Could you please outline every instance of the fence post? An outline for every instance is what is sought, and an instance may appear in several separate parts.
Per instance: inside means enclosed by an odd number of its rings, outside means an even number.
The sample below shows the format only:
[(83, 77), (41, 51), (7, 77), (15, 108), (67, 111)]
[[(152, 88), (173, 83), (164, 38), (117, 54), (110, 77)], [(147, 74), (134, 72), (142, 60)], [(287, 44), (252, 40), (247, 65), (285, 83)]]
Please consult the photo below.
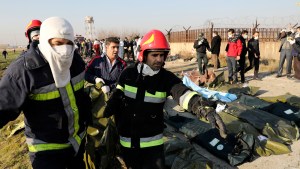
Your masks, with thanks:
[(167, 30), (166, 29), (167, 33), (167, 39), (170, 44), (171, 40), (171, 35), (172, 27), (169, 31)]
[(213, 29), (214, 25), (211, 21), (210, 27), (211, 26), (208, 33), (208, 38), (207, 36), (208, 41), (211, 41), (213, 37)]
[(185, 31), (185, 42), (188, 42), (188, 32), (191, 27), (190, 25), (187, 29), (183, 26), (183, 27)]

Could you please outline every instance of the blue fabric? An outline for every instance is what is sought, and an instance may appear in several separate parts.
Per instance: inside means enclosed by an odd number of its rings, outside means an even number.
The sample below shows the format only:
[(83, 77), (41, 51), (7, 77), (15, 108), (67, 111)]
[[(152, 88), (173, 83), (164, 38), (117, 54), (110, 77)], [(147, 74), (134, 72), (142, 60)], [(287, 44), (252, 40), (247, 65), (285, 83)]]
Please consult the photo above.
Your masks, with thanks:
[(237, 99), (237, 96), (234, 94), (233, 94), (222, 92), (211, 90), (204, 88), (201, 87), (192, 82), (187, 76), (184, 76), (183, 79), (183, 84), (184, 84), (188, 87), (201, 94), (204, 98), (216, 100), (219, 100), (223, 102), (231, 102)]

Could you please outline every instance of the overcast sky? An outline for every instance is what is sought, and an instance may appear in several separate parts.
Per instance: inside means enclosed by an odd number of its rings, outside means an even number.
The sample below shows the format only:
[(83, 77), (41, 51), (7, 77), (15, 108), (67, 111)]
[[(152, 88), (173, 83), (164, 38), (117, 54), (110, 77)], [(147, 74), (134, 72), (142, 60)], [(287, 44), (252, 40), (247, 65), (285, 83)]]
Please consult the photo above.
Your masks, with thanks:
[(300, 5), (300, 0), (253, 0), (249, 1), (239, 0), (147, 0), (149, 1), (141, 0), (80, 0), (19, 0), (15, 1), (7, 0), (1, 0), (0, 19), (1, 23), (0, 34), (0, 44), (23, 45), (28, 44), (24, 34), (26, 25), (33, 19), (38, 19), (42, 21), (53, 16), (58, 16), (66, 18), (73, 26), (76, 34), (85, 34), (85, 29), (84, 20), (85, 16), (93, 16), (95, 21), (94, 25), (97, 34), (101, 30), (134, 31), (145, 32), (154, 28), (162, 30), (173, 28), (179, 30), (183, 30), (183, 26), (187, 27), (191, 26), (191, 30), (199, 27), (207, 23), (207, 20), (214, 20), (228, 24), (228, 18), (231, 19), (237, 18), (238, 22), (249, 22), (253, 23), (253, 17), (266, 18), (288, 16), (300, 16)]

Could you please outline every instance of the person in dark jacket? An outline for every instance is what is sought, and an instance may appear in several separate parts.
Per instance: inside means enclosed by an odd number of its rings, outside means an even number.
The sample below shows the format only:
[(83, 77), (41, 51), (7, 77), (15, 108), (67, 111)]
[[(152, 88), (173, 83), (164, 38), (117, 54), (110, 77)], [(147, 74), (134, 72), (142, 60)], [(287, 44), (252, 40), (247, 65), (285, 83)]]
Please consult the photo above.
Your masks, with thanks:
[(4, 58), (6, 60), (8, 53), (5, 48), (2, 52), (2, 55)]
[(294, 78), (298, 79), (299, 81), (300, 79), (300, 27), (297, 27), (297, 31), (293, 40), (293, 38), (288, 39), (288, 40), (292, 46), (293, 48), (296, 52), (294, 59), (294, 66), (293, 64), (294, 70)]
[(76, 168), (85, 168), (83, 157), (86, 128), (90, 121), (91, 109), (88, 95), (84, 93), (84, 73), (85, 65), (80, 56), (75, 52), (74, 33), (72, 26), (67, 20), (57, 17), (52, 17), (45, 20), (40, 29), (40, 43), (36, 49), (31, 45), (27, 52), (10, 65), (0, 83), (0, 129), (8, 122), (15, 119), (23, 111), (25, 118), (25, 131), (26, 141), (28, 145), (29, 154), (33, 169)]
[[(202, 33), (200, 33), (198, 39), (194, 42), (194, 46), (193, 46), (196, 50), (197, 54), (198, 66), (200, 74), (204, 74), (206, 69), (207, 69), (208, 59), (206, 54), (206, 50), (211, 51), (209, 44), (206, 38), (204, 38), (204, 34)], [(203, 67), (202, 64), (202, 59), (203, 61)]]
[(94, 84), (97, 83), (101, 82), (103, 83), (102, 90), (105, 94), (109, 92), (116, 87), (116, 83), (121, 73), (126, 66), (126, 62), (118, 56), (118, 50), (120, 41), (115, 37), (110, 37), (105, 40), (106, 53), (104, 53), (100, 56), (97, 56), (92, 59), (86, 69), (85, 79), (89, 82)]
[(291, 78), (292, 59), (292, 48), (291, 44), (287, 41), (289, 36), (288, 35), (292, 32), (285, 31), (287, 30), (282, 30), (280, 36), (281, 43), (279, 51), (280, 53), (279, 69), (278, 70), (277, 75), (276, 77), (278, 78), (282, 76), (283, 68), (283, 67), (285, 60), (287, 61), (286, 70), (286, 72), (287, 78)]
[(229, 29), (228, 32), (228, 43), (225, 50), (226, 50), (227, 54), (226, 60), (228, 68), (228, 82), (231, 84), (236, 83), (238, 79), (237, 78), (237, 71), (236, 67), (237, 65), (237, 61), (240, 60), (240, 56), (242, 51), (242, 43), (240, 39), (239, 40), (239, 35), (233, 33), (235, 32), (234, 29)]
[(163, 68), (163, 66), (170, 49), (167, 41), (163, 33), (158, 30), (152, 30), (145, 35), (141, 42), (138, 62), (133, 66), (126, 68), (122, 73), (118, 81), (118, 84), (111, 97), (104, 112), (104, 117), (108, 117), (115, 114), (116, 123), (120, 137), (122, 156), (128, 168), (137, 169), (145, 168), (158, 169), (164, 168), (163, 134), (164, 126), (163, 108), (166, 98), (170, 95), (185, 109), (199, 116), (205, 117), (214, 127), (218, 126), (221, 136), (226, 138), (226, 130), (223, 122), (219, 115), (215, 112), (214, 102), (204, 99), (196, 92), (192, 91), (184, 85), (180, 79), (172, 73)]
[(245, 83), (245, 58), (248, 50), (247, 47), (246, 41), (248, 37), (248, 32), (247, 30), (243, 30), (241, 34), (240, 39), (242, 43), (242, 51), (240, 56), (240, 60), (238, 60), (239, 64), (239, 68), (241, 79), (241, 83)]
[(213, 37), (211, 43), (211, 50), (212, 56), (214, 67), (214, 69), (216, 69), (220, 68), (220, 63), (219, 58), (221, 43), (222, 40), (220, 36), (219, 36), (217, 31), (214, 31), (213, 33)]
[(254, 32), (253, 36), (248, 42), (248, 57), (250, 65), (246, 68), (245, 72), (246, 72), (252, 69), (254, 64), (254, 79), (258, 79), (259, 66), (260, 58), (259, 40), (259, 32), (255, 31), (257, 32)]
[(123, 59), (127, 58), (125, 59), (129, 60), (130, 55), (129, 57), (129, 49), (130, 45), (129, 41), (127, 37), (126, 36), (123, 42), (124, 44), (124, 48), (123, 46), (124, 50)]

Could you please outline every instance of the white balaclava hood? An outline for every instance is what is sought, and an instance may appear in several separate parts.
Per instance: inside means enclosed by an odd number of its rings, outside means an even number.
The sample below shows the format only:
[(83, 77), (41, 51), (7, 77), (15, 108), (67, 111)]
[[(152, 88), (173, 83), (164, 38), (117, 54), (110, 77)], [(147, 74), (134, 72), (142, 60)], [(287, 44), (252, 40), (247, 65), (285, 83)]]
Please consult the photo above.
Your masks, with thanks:
[[(57, 88), (64, 87), (70, 82), (71, 77), (70, 72), (70, 68), (72, 63), (74, 51), (75, 50), (74, 35), (73, 27), (71, 25), (68, 21), (62, 18), (58, 17), (53, 17), (46, 19), (42, 24), (40, 30), (40, 35), (39, 42), (40, 42), (38, 46), (41, 52), (45, 58), (48, 62), (50, 66), (55, 83), (55, 84)], [(57, 52), (54, 48), (50, 46), (49, 41), (49, 40), (53, 38), (61, 38), (69, 40), (73, 42), (73, 46), (71, 46), (71, 50), (68, 50), (68, 54), (64, 55), (61, 54)]]

